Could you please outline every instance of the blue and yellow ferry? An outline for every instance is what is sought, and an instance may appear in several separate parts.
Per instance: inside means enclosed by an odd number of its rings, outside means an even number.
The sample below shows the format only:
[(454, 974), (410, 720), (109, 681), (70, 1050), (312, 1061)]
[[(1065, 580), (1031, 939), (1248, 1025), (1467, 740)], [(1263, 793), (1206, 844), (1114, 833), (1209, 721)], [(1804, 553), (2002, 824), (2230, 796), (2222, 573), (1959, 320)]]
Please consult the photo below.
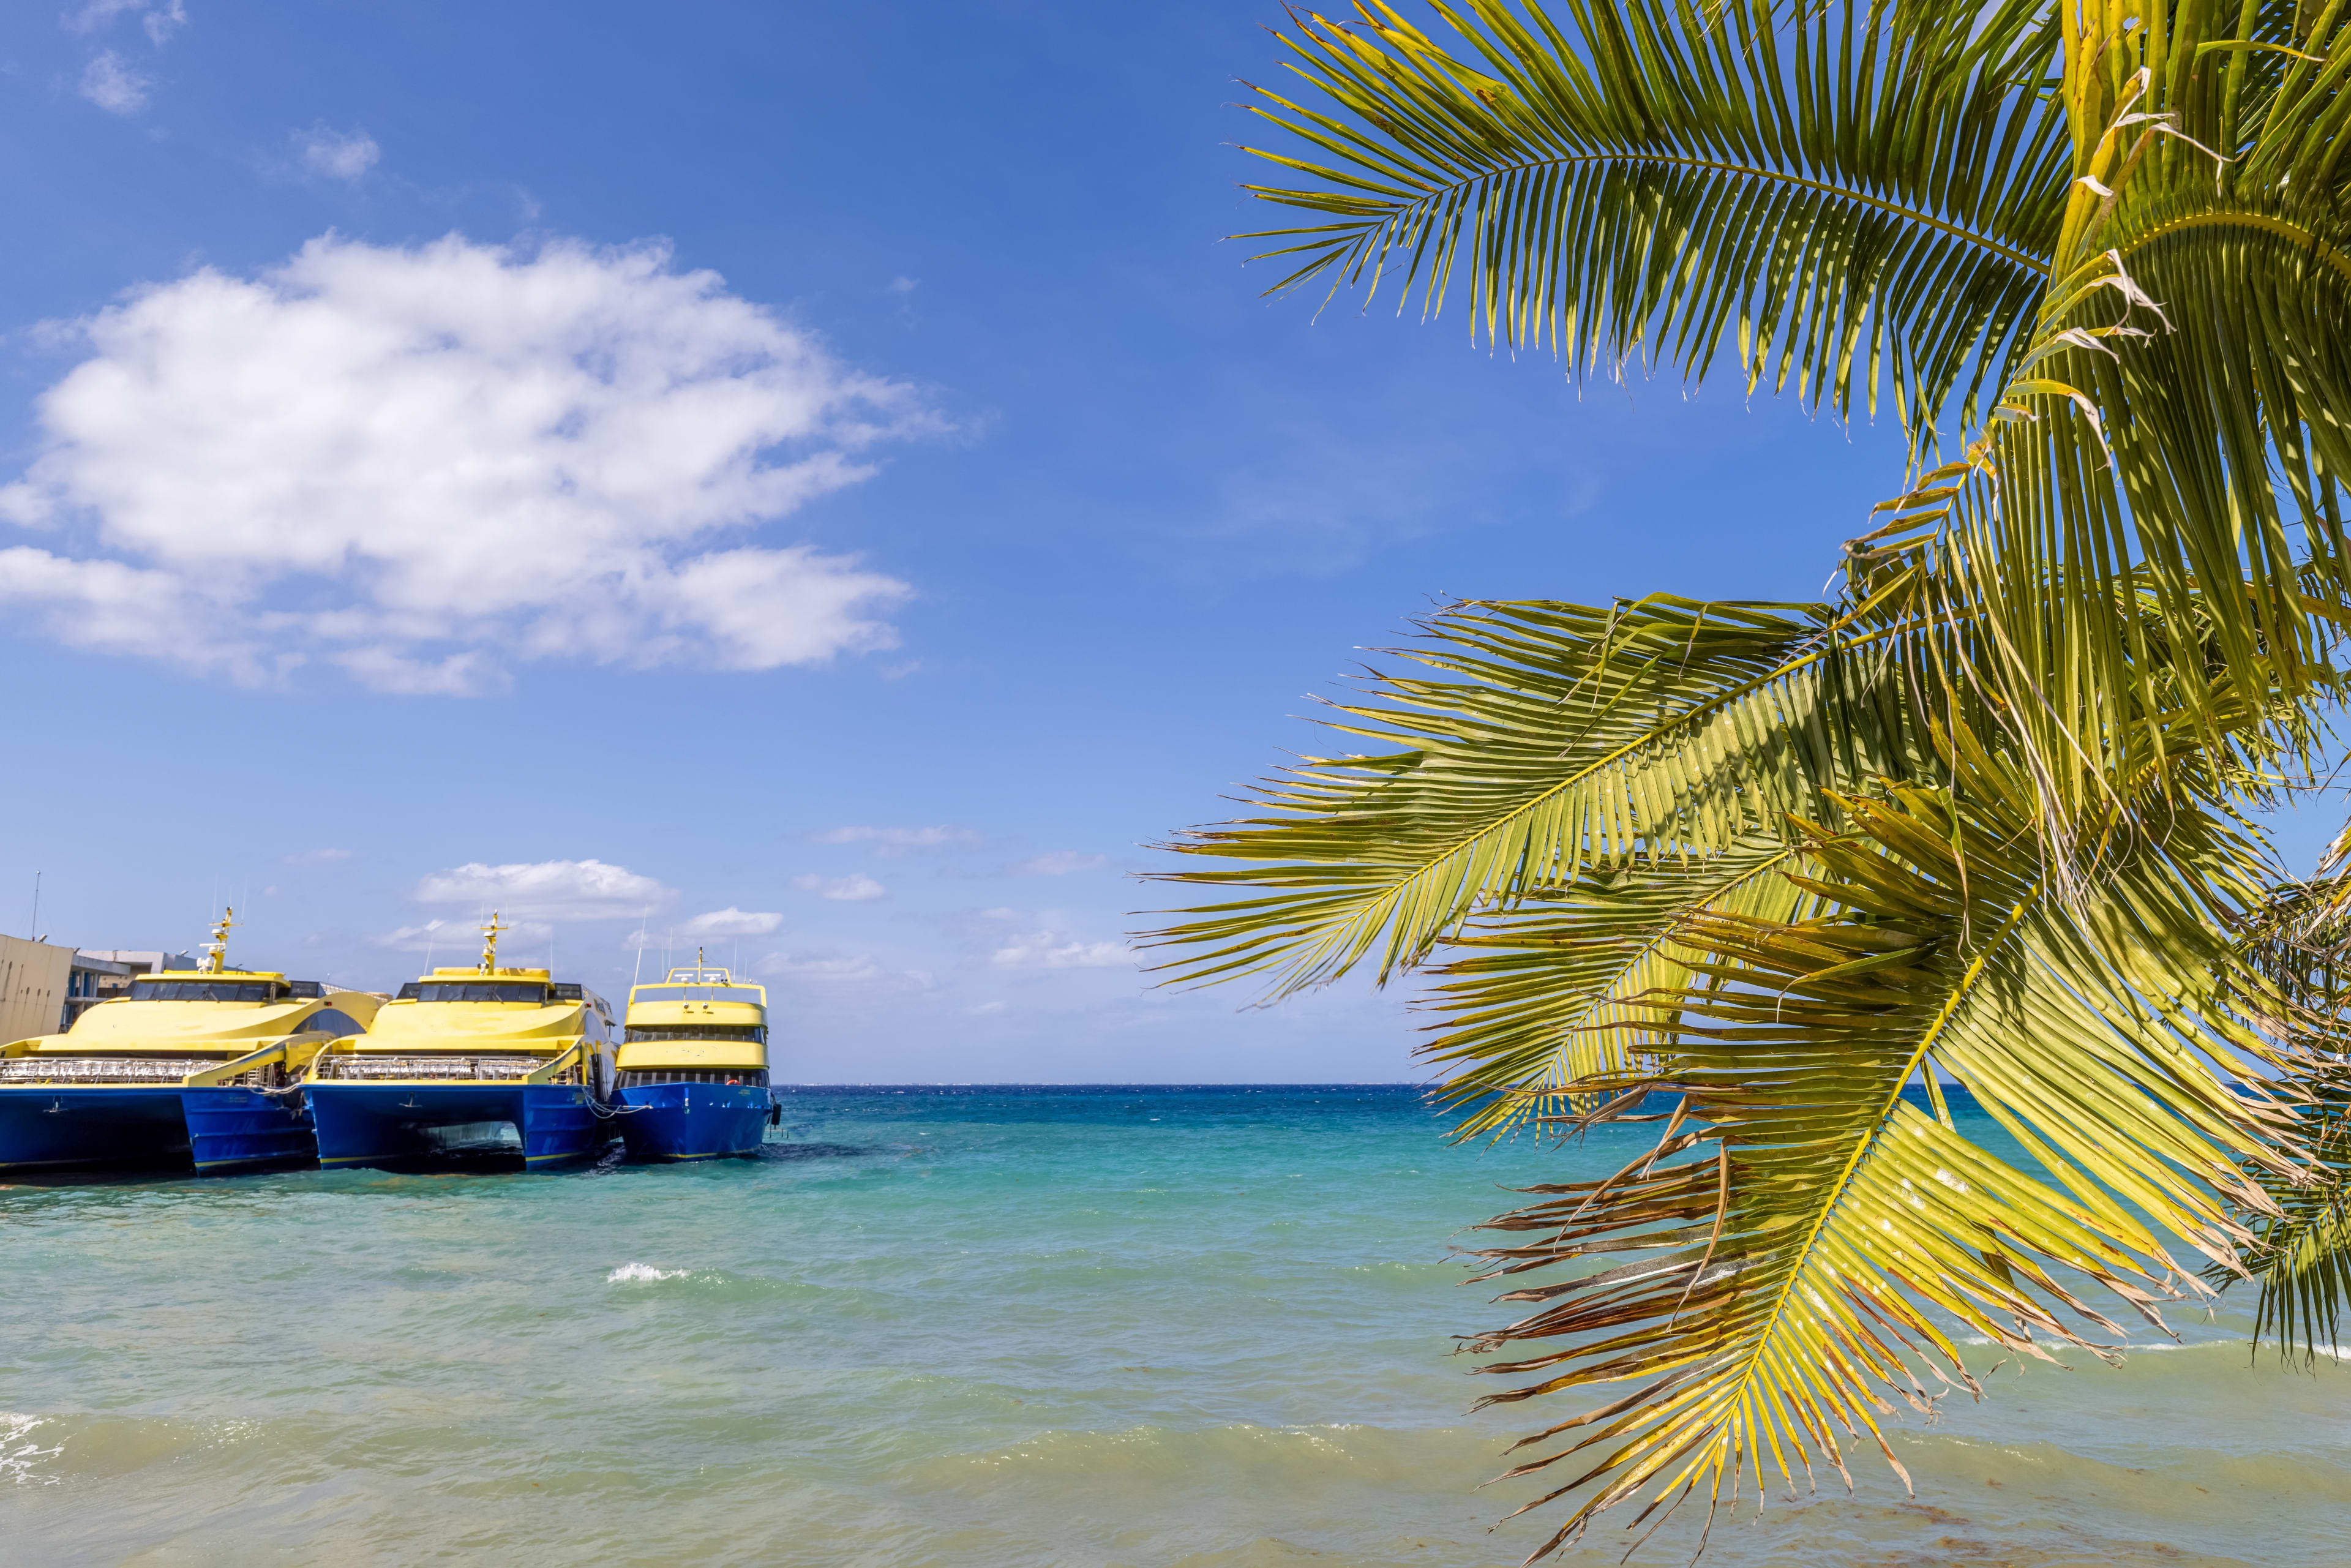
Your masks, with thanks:
[(555, 982), (548, 969), (502, 967), (496, 961), (497, 916), (483, 927), (485, 948), (477, 968), (434, 968), (382, 1006), (367, 1033), (339, 1041), (315, 1058), (303, 1082), (316, 1123), (319, 1162), (326, 1166), (384, 1166), (452, 1155), (517, 1154), (530, 1169), (591, 1156), (611, 1140), (611, 1113), (603, 1102), (611, 1079), (611, 1027), (607, 1004), (580, 985)]
[(66, 1031), (0, 1046), (0, 1167), (191, 1163), (200, 1171), (217, 1172), (309, 1160), (314, 1153), (313, 1127), (298, 1076), (324, 1048), (365, 1028), (382, 998), (287, 978), (282, 973), (228, 968), (225, 956), (233, 908), (216, 925), (196, 970), (159, 972), (134, 980), (127, 996), (93, 1005)]
[(625, 1016), (614, 1099), (620, 1130), (631, 1156), (662, 1161), (755, 1156), (778, 1112), (768, 1089), (767, 1001), (764, 987), (736, 982), (728, 969), (705, 965), (698, 953), (695, 967), (671, 968), (663, 982), (632, 986)]

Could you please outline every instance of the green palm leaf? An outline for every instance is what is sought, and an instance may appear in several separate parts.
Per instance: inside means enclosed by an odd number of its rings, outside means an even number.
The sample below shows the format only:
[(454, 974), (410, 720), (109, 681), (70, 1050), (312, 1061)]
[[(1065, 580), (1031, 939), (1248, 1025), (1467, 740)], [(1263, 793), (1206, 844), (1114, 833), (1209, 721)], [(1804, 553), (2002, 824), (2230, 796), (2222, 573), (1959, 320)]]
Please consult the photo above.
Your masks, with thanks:
[(1460, 272), (1479, 329), (1515, 345), (1546, 340), (1575, 367), (1609, 371), (1644, 354), (1702, 376), (1726, 338), (1736, 336), (1748, 387), (1788, 385), (1845, 413), (1858, 382), (1868, 409), (1889, 384), (1901, 417), (1923, 441), (1956, 385), (1995, 384), (2040, 296), (2065, 196), (2065, 121), (2034, 89), (2055, 69), (2057, 35), (2037, 0), (2012, 0), (1986, 11), (1879, 4), (1821, 5), (1790, 23), (1766, 0), (1703, 6), (1649, 0), (1617, 6), (1578, 0), (1524, 16), (1496, 0), (1436, 7), (1467, 47), (1449, 52), (1380, 0), (1368, 0), (1353, 26), (1300, 15), (1292, 69), (1313, 89), (1305, 104), (1269, 91), (1256, 111), (1300, 138), (1301, 152), (1261, 154), (1311, 183), (1249, 186), (1259, 197), (1333, 221), (1250, 236), (1285, 240), (1286, 287), (1317, 276), (1375, 295), (1388, 276), (1435, 310)]
[(1164, 912), (1176, 917), (1153, 940), (1193, 950), (1173, 968), (1194, 981), (1270, 972), (1277, 996), (1322, 982), (1375, 953), (1381, 979), (1415, 964), (1474, 911), (1543, 885), (1573, 883), (1581, 871), (1727, 846), (1757, 829), (1772, 832), (1784, 811), (1833, 812), (1823, 792), (1881, 774), (1907, 778), (1925, 758), (1907, 695), (1883, 650), (1885, 629), (1804, 606), (1695, 604), (1661, 596), (1609, 609), (1560, 604), (1466, 604), (1435, 620), (1416, 656), (1445, 679), (1381, 676), (1382, 706), (1341, 705), (1332, 727), (1392, 750), (1312, 759), (1263, 787), (1264, 815), (1196, 831), (1177, 846), (1192, 855), (1270, 864), (1163, 873), (1163, 880), (1207, 887), (1272, 889), (1258, 896)]
[[(2351, 273), (2338, 148), (2310, 127), (2340, 124), (2351, 102), (2325, 84), (2341, 73), (2294, 57), (2245, 91), (2248, 62), (2286, 47), (2290, 14), (2187, 3), (2109, 31), (2087, 10), (2070, 46), (2063, 91), (2074, 136), (2074, 182), (2051, 260), (2051, 287), (1933, 553), (1934, 598), (1984, 649), (1970, 667), (2040, 773), (2049, 831), (2105, 807), (2139, 737), (2116, 716), (2125, 693), (2143, 715), (2178, 707), (2213, 748), (2263, 745), (2245, 729), (2331, 689), (2330, 651), (2351, 601), (2340, 514), (2341, 487), (2351, 470)], [(2158, 699), (2148, 628), (2176, 647), (2201, 647), (2204, 659), (2169, 671), (2169, 692)], [(2326, 13), (2327, 39), (2340, 40), (2347, 30), (2338, 10)], [(2126, 606), (2114, 586), (2127, 580), (2142, 602)], [(2255, 37), (2212, 39), (2223, 22)]]
[(1718, 853), (1673, 859), (1542, 893), (1510, 911), (1479, 920), (1447, 946), (1450, 961), (1434, 971), (1426, 1005), (1443, 1015), (1440, 1037), (1423, 1051), (1435, 1064), (1468, 1063), (1442, 1090), (1442, 1103), (1462, 1110), (1461, 1136), (1507, 1132), (1531, 1120), (1590, 1111), (1595, 1085), (1624, 1078), (1669, 1047), (1678, 1024), (1679, 999), (1703, 954), (1688, 943), (1687, 929), (1701, 915), (1771, 924), (1800, 918), (1817, 899), (1782, 873), (1805, 864), (1802, 844), (1792, 839), (1757, 832)]
[[(2309, 1169), (2280, 1175), (2251, 1166), (2247, 1174), (2263, 1186), (2275, 1209), (2254, 1219), (2255, 1239), (2244, 1262), (2259, 1287), (2254, 1339), (2273, 1339), (2281, 1354), (2311, 1362), (2321, 1353), (2338, 1357), (2342, 1317), (2351, 1306), (2351, 872), (2346, 869), (2351, 828), (2345, 829), (2314, 879), (2280, 883), (2241, 929), (2240, 947), (2244, 958), (2282, 997), (2285, 1011), (2272, 1030), (2296, 1041), (2306, 1063), (2281, 1079), (2280, 1092), (2293, 1098), (2305, 1115), (2313, 1155)], [(2240, 1278), (2232, 1272), (2207, 1270), (2207, 1277), (2224, 1289)]]
[[(2028, 1355), (2123, 1331), (2069, 1276), (2082, 1276), (2155, 1322), (2159, 1301), (2198, 1288), (2162, 1240), (2167, 1232), (2223, 1264), (2251, 1238), (2231, 1207), (2269, 1206), (2239, 1161), (2283, 1178), (2290, 1111), (2236, 1092), (2221, 1071), (2283, 1060), (2258, 1030), (2212, 1002), (2228, 949), (2212, 937), (2211, 904), (2237, 894), (2249, 848), (2199, 821), (2170, 846), (2115, 865), (2086, 907), (2053, 895), (2025, 822), (1964, 811), (1947, 792), (1905, 788), (1851, 806), (1855, 831), (1812, 845), (1820, 871), (1801, 882), (1843, 913), (1792, 923), (1701, 914), (1684, 925), (1682, 940), (1703, 950), (1676, 1037), (1657, 1052), (1645, 1086), (1679, 1095), (1681, 1106), (1658, 1149), (1612, 1178), (1534, 1189), (1547, 1199), (1492, 1224), (1536, 1239), (1484, 1252), (1537, 1312), (1475, 1343), (1511, 1358), (1481, 1370), (1536, 1377), (1496, 1401), (1631, 1382), (1635, 1390), (1525, 1441), (1552, 1446), (1510, 1473), (1562, 1477), (1537, 1503), (1581, 1493), (1581, 1504), (1536, 1557), (1574, 1540), (1600, 1512), (1646, 1498), (1642, 1516), (1698, 1491), (1711, 1508), (1845, 1459), (1837, 1431), (1877, 1443), (1887, 1397), (1927, 1407), (1933, 1385), (1980, 1390), (1958, 1341), (1966, 1333)], [(2043, 1180), (1998, 1160), (1957, 1133), (1943, 1105), (1938, 1071), (1962, 1084), (2054, 1177)], [(1525, 1275), (1605, 1255), (1614, 1266), (1538, 1284)], [(2139, 988), (2157, 976), (2200, 977), (2155, 995)], [(1992, 792), (2029, 799), (2014, 779)]]
[[(1501, 1275), (1573, 1264), (1573, 1276), (1510, 1292), (1540, 1310), (1479, 1342), (1534, 1380), (1502, 1398), (1637, 1381), (1598, 1410), (1533, 1437), (1576, 1510), (1543, 1553), (1635, 1499), (1643, 1519), (1843, 1458), (1837, 1432), (1875, 1434), (1885, 1398), (1975, 1385), (1956, 1348), (1967, 1333), (2028, 1353), (2120, 1330), (2080, 1281), (2141, 1312), (2201, 1287), (2166, 1249), (2184, 1242), (2218, 1281), (2258, 1274), (2262, 1331), (2309, 1354), (2351, 1297), (2351, 1144), (2339, 885), (2278, 894), (2246, 813), (2314, 765), (2351, 599), (2342, 516), (2351, 422), (2351, 5), (1833, 3), (1780, 17), (1762, 1), (1562, 0), (1552, 13), (1479, 0), (1436, 7), (1458, 48), (1369, 0), (1355, 25), (1304, 16), (1291, 43), (1307, 91), (1258, 106), (1299, 139), (1259, 195), (1329, 220), (1282, 233), (1294, 272), (1375, 296), (1393, 272), (1434, 311), (1459, 275), (1489, 340), (1552, 345), (1580, 371), (1643, 358), (1699, 378), (1735, 340), (1749, 379), (1847, 409), (1889, 383), (1914, 444), (1905, 491), (1846, 552), (1844, 597), (1828, 606), (1464, 604), (1333, 722), (1370, 745), (1267, 782), (1252, 814), (1174, 846), (1207, 861), (1170, 879), (1217, 890), (1159, 932), (1178, 978), (1269, 977), (1277, 995), (1372, 963), (1381, 979), (1435, 960), (1433, 1058), (1466, 1134), (1667, 1115), (1660, 1146), (1605, 1181), (1562, 1185), (1496, 1225), (1533, 1240), (1489, 1251)], [(2038, 1167), (2014, 1169), (1963, 1139), (1941, 1101), (1946, 1079), (1966, 1085)], [(1955, 421), (1959, 459), (1922, 460)]]

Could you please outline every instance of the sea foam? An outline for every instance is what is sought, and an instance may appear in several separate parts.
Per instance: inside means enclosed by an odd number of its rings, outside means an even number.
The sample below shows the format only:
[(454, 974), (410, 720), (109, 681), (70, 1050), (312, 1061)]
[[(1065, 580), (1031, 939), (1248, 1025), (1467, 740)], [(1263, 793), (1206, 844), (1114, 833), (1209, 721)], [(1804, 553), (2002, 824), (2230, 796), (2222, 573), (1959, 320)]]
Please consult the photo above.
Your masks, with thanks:
[(0, 1478), (18, 1484), (36, 1479), (53, 1485), (60, 1479), (53, 1476), (35, 1477), (32, 1473), (35, 1461), (59, 1454), (63, 1445), (43, 1448), (28, 1435), (46, 1423), (42, 1417), (0, 1411)]

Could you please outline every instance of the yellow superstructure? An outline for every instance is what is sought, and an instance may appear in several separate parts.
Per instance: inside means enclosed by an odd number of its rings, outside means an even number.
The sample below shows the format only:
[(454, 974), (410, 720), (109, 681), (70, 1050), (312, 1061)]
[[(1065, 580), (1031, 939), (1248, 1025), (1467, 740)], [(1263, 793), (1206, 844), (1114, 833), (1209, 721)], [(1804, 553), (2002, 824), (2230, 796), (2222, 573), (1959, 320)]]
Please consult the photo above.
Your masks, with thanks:
[(632, 987), (617, 1063), (622, 1087), (650, 1081), (680, 1082), (708, 1073), (713, 1081), (737, 1079), (765, 1083), (768, 1068), (767, 996), (763, 986), (736, 982), (727, 969), (699, 964), (670, 970), (665, 981)]
[(127, 997), (109, 999), (87, 1009), (68, 1031), (0, 1045), (0, 1085), (138, 1083), (197, 1086), (281, 1083), (297, 1075), (326, 1047), (369, 1026), (383, 999), (370, 993), (329, 989), (316, 982), (294, 982), (279, 972), (233, 970), (220, 966), (232, 917), (216, 924), (204, 967), (192, 971), (165, 971), (138, 977)]
[(609, 1070), (609, 1022), (602, 1001), (579, 985), (554, 983), (549, 969), (501, 967), (496, 962), (497, 936), (507, 929), (494, 914), (483, 928), (486, 947), (477, 967), (437, 967), (403, 988), (377, 1012), (367, 1034), (339, 1042), (314, 1061), (310, 1081), (361, 1080), (386, 1083), (493, 1080), (536, 1084), (578, 1084), (601, 1096)]
[(600, 1086), (608, 1061), (609, 1030), (598, 1013), (601, 1004), (578, 986), (555, 984), (548, 969), (486, 965), (476, 968), (434, 968), (383, 1004), (365, 1034), (338, 1041), (316, 1061), (312, 1075), (317, 1080), (360, 1079), (388, 1082), (486, 1079)]

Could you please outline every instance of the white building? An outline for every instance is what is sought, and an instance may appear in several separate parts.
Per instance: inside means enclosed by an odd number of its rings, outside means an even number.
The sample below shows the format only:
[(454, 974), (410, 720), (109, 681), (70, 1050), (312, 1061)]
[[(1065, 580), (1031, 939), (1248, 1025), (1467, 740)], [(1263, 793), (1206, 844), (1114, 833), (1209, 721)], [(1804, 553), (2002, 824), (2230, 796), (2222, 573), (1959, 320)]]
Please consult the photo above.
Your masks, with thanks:
[(0, 1042), (7, 1042), (57, 1032), (60, 1026), (75, 957), (74, 949), (0, 935)]
[(80, 950), (75, 953), (57, 1029), (68, 1030), (83, 1012), (99, 1002), (127, 995), (134, 977), (167, 969), (192, 970), (196, 965), (192, 954), (147, 950)]

